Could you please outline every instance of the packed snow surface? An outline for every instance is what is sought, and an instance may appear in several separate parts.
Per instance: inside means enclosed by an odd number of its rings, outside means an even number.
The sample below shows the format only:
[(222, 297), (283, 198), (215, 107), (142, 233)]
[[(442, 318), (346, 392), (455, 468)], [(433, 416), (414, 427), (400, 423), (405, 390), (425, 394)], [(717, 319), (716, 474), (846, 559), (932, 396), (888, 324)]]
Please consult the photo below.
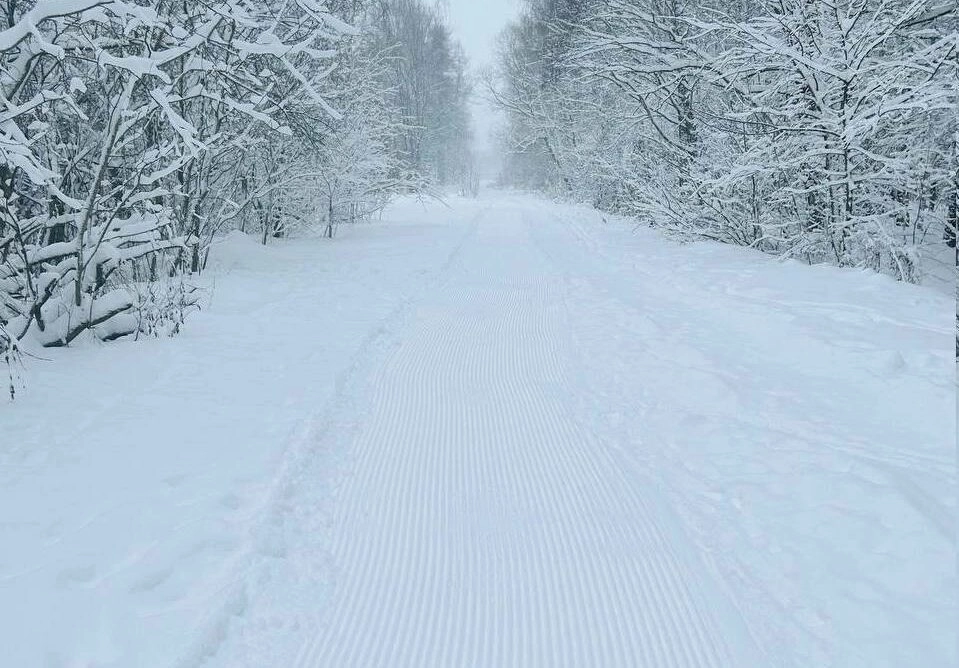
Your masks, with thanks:
[(27, 362), (27, 383), (16, 403), (0, 406), (0, 644), (9, 666), (677, 666), (955, 666), (956, 405), (950, 296), (857, 271), (779, 262), (748, 250), (709, 244), (683, 245), (590, 211), (523, 196), (496, 193), (444, 205), (401, 201), (379, 222), (345, 228), (339, 239), (282, 241), (267, 249), (236, 233), (214, 249), (208, 304), (175, 339), (76, 345)]

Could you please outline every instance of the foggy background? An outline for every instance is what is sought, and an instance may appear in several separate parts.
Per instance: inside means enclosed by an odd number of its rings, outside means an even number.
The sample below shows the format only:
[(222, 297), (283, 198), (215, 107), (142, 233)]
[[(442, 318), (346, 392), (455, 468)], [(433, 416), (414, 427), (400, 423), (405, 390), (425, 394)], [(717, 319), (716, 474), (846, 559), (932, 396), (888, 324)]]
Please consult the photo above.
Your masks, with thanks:
[(469, 59), (475, 87), (473, 105), (473, 113), (477, 158), (483, 179), (494, 178), (499, 164), (497, 149), (492, 136), (499, 115), (485, 99), (485, 92), (480, 75), (484, 70), (492, 65), (495, 55), (497, 36), (511, 19), (519, 13), (520, 8), (518, 0), (441, 0), (441, 4), (447, 11), (455, 37), (459, 40)]

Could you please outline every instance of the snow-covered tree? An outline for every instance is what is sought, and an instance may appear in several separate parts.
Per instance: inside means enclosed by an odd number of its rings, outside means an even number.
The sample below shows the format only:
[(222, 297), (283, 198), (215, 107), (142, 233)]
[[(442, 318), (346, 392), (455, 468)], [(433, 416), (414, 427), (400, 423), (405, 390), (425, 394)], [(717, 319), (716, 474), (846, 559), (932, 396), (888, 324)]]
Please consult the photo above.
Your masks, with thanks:
[(360, 220), (380, 210), (394, 195), (467, 180), (471, 158), (466, 63), (441, 12), (419, 0), (151, 0), (5, 0), (0, 25), (0, 357), (10, 368), (25, 338), (43, 346), (65, 346), (89, 331), (102, 340), (177, 332), (197, 302), (191, 277), (203, 271), (215, 235), (234, 228), (257, 235), (263, 243), (312, 226), (332, 237), (340, 222)]
[(7, 28), (0, 35), (0, 83), (4, 118), (0, 130), (0, 300), (0, 322), (14, 339), (32, 334), (45, 346), (65, 345), (89, 329), (105, 340), (132, 333), (143, 323), (136, 285), (200, 270), (206, 244), (220, 224), (234, 213), (235, 203), (229, 192), (241, 155), (250, 145), (292, 135), (291, 124), (321, 115), (340, 118), (326, 100), (323, 88), (338, 43), (353, 30), (314, 0), (254, 3), (232, 0), (209, 3), (155, 2), (150, 7), (124, 1), (7, 3)]
[(392, 149), (410, 169), (436, 185), (457, 185), (465, 178), (472, 160), (470, 117), (468, 105), (472, 88), (466, 73), (467, 62), (442, 13), (435, 7), (421, 0), (383, 0), (371, 14), (371, 28), (382, 50), (392, 61), (381, 84), (390, 91), (390, 104), (396, 112), (401, 131), (396, 134)]
[(492, 83), (493, 97), (507, 113), (507, 179), (549, 188), (689, 234), (756, 247), (772, 253), (885, 271), (905, 280), (918, 280), (922, 246), (951, 239), (955, 225), (955, 160), (957, 49), (957, 17), (954, 4), (933, 0), (791, 0), (688, 3), (677, 0), (611, 0), (591, 2), (528, 1), (526, 13), (504, 34), (497, 78)]

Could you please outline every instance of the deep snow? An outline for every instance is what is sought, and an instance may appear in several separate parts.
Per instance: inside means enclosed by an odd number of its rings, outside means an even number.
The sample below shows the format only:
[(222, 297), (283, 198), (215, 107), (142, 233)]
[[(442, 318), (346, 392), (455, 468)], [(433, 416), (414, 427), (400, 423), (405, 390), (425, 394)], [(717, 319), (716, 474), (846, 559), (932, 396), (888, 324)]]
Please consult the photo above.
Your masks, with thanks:
[(712, 244), (681, 245), (590, 211), (514, 194), (440, 204), (400, 202), (380, 222), (347, 228), (339, 239), (283, 242), (266, 249), (236, 234), (216, 248), (208, 304), (176, 339), (80, 346), (44, 353), (54, 362), (28, 361), (27, 386), (16, 403), (0, 405), (0, 641), (11, 666), (641, 665), (950, 666), (956, 663), (954, 304), (948, 295), (863, 272), (779, 262), (748, 250)]

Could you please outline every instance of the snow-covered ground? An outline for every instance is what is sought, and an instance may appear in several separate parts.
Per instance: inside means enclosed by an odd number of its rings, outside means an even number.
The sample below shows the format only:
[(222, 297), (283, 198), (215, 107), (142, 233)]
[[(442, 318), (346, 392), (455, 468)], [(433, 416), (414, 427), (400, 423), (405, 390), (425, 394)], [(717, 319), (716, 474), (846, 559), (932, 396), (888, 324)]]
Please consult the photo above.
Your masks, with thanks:
[(345, 666), (350, 665), (951, 666), (956, 664), (954, 303), (949, 295), (862, 272), (779, 262), (747, 250), (711, 244), (680, 245), (588, 211), (523, 196), (496, 194), (443, 206), (400, 202), (380, 222), (344, 229), (339, 239), (283, 242), (265, 249), (237, 234), (215, 249), (209, 303), (176, 339), (79, 345), (28, 363), (27, 386), (15, 404), (0, 405), (0, 661), (13, 666)]

